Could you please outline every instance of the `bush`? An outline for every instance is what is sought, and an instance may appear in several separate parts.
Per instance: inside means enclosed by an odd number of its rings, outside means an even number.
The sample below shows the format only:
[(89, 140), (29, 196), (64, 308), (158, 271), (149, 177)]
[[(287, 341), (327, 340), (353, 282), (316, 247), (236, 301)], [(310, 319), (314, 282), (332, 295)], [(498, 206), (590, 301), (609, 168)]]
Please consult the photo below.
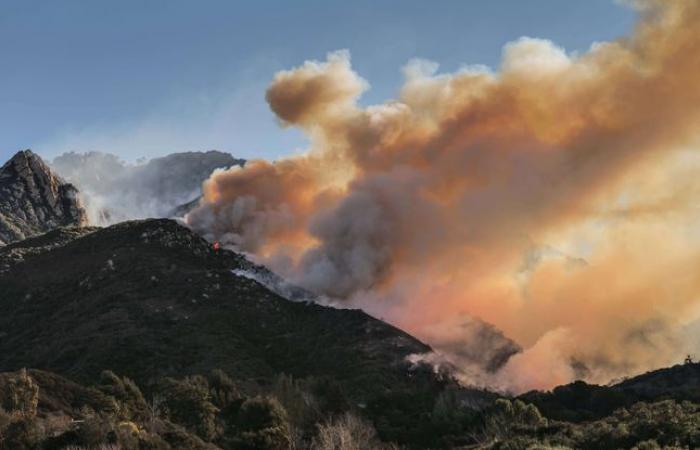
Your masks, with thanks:
[(22, 369), (17, 375), (9, 379), (5, 402), (6, 407), (11, 411), (29, 418), (36, 416), (39, 399), (39, 387), (29, 375), (26, 369)]
[(383, 444), (378, 440), (375, 428), (369, 423), (350, 413), (346, 413), (337, 419), (318, 426), (318, 432), (312, 443), (311, 450), (376, 450), (390, 448)]
[(110, 371), (103, 371), (100, 378), (100, 391), (116, 400), (115, 412), (120, 420), (136, 420), (141, 421), (146, 420), (149, 416), (149, 408), (140, 389), (133, 381), (126, 377), (122, 378)]
[(217, 424), (217, 414), (220, 410), (212, 403), (207, 380), (200, 376), (192, 376), (180, 381), (171, 378), (167, 378), (162, 381), (160, 390), (164, 398), (164, 404), (168, 416), (172, 421), (185, 427), (207, 441), (213, 441), (220, 433)]
[(218, 369), (214, 369), (208, 377), (209, 388), (211, 397), (211, 402), (218, 408), (222, 410), (230, 406), (241, 398), (241, 395), (235, 383), (226, 373)]
[(521, 442), (513, 438), (522, 432), (531, 432), (547, 425), (547, 420), (542, 416), (537, 408), (531, 404), (526, 404), (520, 400), (511, 401), (507, 399), (498, 399), (490, 410), (484, 415), (482, 430), (478, 439), (483, 443), (500, 441), (509, 445), (501, 448), (526, 448), (525, 443), (533, 440), (529, 438), (517, 437), (523, 441)]
[(294, 446), (300, 447), (305, 438), (310, 438), (315, 431), (315, 424), (320, 421), (322, 417), (321, 406), (315, 395), (310, 392), (306, 382), (295, 380), (290, 376), (283, 374), (277, 377), (273, 386), (272, 391), (273, 395), (280, 403), (287, 413), (290, 429), (290, 435)]
[(286, 450), (290, 445), (290, 435), (286, 412), (280, 403), (276, 399), (269, 397), (257, 397), (245, 401), (241, 407), (236, 422), (238, 446), (243, 449), (260, 450)]
[(8, 426), (5, 432), (4, 448), (15, 450), (33, 450), (38, 448), (43, 436), (35, 418), (31, 417), (23, 417), (18, 420), (12, 421)]
[(11, 422), (11, 417), (1, 406), (0, 409), (0, 442), (2, 442), (3, 438), (5, 435), (5, 433)]
[(108, 443), (115, 443), (116, 439), (116, 435), (114, 433), (114, 428), (109, 418), (95, 414), (85, 417), (85, 418), (76, 431), (80, 443), (87, 446), (93, 447)]

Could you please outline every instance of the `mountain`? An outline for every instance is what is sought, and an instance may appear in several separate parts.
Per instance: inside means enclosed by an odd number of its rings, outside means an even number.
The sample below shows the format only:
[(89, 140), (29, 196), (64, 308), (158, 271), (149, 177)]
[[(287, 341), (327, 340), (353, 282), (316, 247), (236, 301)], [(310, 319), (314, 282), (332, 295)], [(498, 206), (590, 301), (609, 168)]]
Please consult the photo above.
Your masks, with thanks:
[(175, 208), (197, 200), (201, 194), (202, 183), (208, 178), (215, 169), (243, 165), (245, 161), (234, 157), (227, 153), (217, 151), (176, 153), (150, 160), (144, 163), (130, 164), (123, 162), (115, 155), (97, 152), (83, 153), (66, 153), (52, 160), (52, 167), (59, 173), (78, 187), (85, 199), (91, 223), (104, 225), (116, 223), (124, 220), (155, 217), (169, 217)]
[(613, 385), (614, 389), (635, 395), (639, 398), (644, 400), (657, 399), (661, 397), (672, 398), (680, 400), (688, 400), (700, 403), (700, 363), (688, 362), (648, 372), (644, 374), (627, 379)]
[(700, 403), (700, 363), (686, 363), (656, 370), (606, 386), (593, 385), (580, 381), (557, 387), (548, 392), (533, 391), (520, 396), (523, 401), (534, 404), (547, 418), (577, 422), (600, 419), (609, 415), (619, 408), (628, 407), (638, 402), (652, 402), (664, 400), (689, 401)]
[(154, 376), (204, 371), (217, 367), (252, 378), (268, 376), (282, 371), (299, 376), (325, 374), (345, 378), (372, 368), (382, 372), (406, 370), (405, 355), (427, 351), (428, 347), (400, 331), (357, 310), (340, 310), (312, 304), (290, 302), (276, 295), (257, 282), (232, 273), (251, 266), (244, 258), (231, 252), (214, 253), (209, 244), (170, 219), (122, 223), (105, 229), (86, 228), (61, 230), (4, 247), (0, 252), (0, 290), (6, 293), (0, 301), (0, 370), (11, 370), (26, 366), (53, 370), (81, 379), (94, 377), (104, 368), (115, 368), (140, 382)]
[(86, 214), (79, 201), (77, 189), (58, 176), (43, 162), (41, 158), (28, 149), (17, 153), (0, 168), (0, 245), (20, 240), (61, 226), (82, 225), (86, 224)]
[(298, 377), (326, 375), (342, 382), (360, 398), (373, 391), (411, 382), (407, 355), (429, 351), (429, 347), (405, 333), (358, 310), (341, 310), (304, 302), (290, 302), (250, 278), (235, 274), (252, 266), (243, 257), (227, 250), (216, 254), (207, 242), (174, 221), (164, 219), (128, 222), (101, 229), (89, 228), (63, 229), (7, 246), (0, 250), (0, 348), (0, 372), (30, 367), (54, 371), (81, 381), (93, 380), (103, 369), (111, 369), (142, 383), (161, 376), (202, 373), (218, 367), (248, 382), (271, 377), (282, 372)]
[(180, 217), (184, 217), (188, 213), (198, 206), (202, 199), (201, 195), (192, 200), (182, 204), (178, 205), (170, 210), (167, 214), (167, 217), (173, 217), (177, 218)]
[(407, 356), (429, 352), (430, 348), (413, 337), (358, 310), (338, 309), (315, 304), (311, 294), (285, 284), (279, 277), (230, 250), (215, 251), (209, 243), (175, 221), (163, 219), (124, 222), (110, 227), (66, 227), (0, 247), (0, 448), (34, 448), (26, 442), (41, 442), (42, 448), (60, 450), (71, 444), (94, 448), (107, 443), (135, 449), (235, 449), (340, 448), (318, 444), (319, 439), (336, 437), (364, 443), (352, 448), (389, 449), (385, 442), (395, 442), (411, 449), (434, 448), (640, 448), (645, 441), (693, 444), (700, 436), (693, 432), (700, 423), (700, 364), (691, 363), (658, 370), (605, 387), (576, 382), (547, 392), (531, 392), (513, 399), (462, 387), (444, 373), (435, 373), (431, 367), (409, 363)]

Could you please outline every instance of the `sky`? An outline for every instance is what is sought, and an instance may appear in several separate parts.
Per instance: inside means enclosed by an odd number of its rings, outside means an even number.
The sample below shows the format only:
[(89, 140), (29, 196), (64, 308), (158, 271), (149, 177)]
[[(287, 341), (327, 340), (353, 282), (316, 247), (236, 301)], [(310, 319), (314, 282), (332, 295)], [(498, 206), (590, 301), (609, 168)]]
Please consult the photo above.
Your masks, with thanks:
[(293, 68), (310, 59), (323, 60), (329, 51), (349, 49), (354, 69), (372, 85), (360, 102), (371, 105), (395, 97), (402, 82), (401, 68), (414, 58), (428, 59), (440, 64), (440, 71), (451, 72), (464, 65), (484, 64), (497, 69), (503, 45), (522, 36), (550, 39), (570, 52), (583, 52), (595, 41), (609, 40), (628, 32), (634, 23), (635, 13), (614, 0), (529, 0), (455, 1), (395, 0), (357, 0), (352, 2), (323, 0), (274, 1), (186, 0), (58, 1), (0, 0), (0, 160), (5, 160), (20, 149), (31, 148), (48, 159), (67, 151), (109, 151), (128, 161), (180, 151), (219, 149), (240, 157), (274, 159), (302, 151), (307, 142), (298, 130), (281, 128), (265, 101), (265, 91), (276, 71)]

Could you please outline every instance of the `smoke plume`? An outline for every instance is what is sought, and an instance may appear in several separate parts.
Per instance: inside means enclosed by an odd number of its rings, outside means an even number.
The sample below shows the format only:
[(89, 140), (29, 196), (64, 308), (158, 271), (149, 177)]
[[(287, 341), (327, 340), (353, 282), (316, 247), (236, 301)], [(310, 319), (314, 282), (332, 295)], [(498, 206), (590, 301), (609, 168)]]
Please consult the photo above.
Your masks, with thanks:
[[(548, 387), (580, 377), (600, 382), (676, 361), (689, 347), (686, 331), (700, 315), (700, 277), (694, 269), (700, 261), (697, 201), (700, 162), (692, 148), (700, 131), (700, 2), (689, 0), (649, 0), (635, 2), (640, 18), (633, 34), (613, 42), (597, 43), (585, 54), (569, 54), (549, 41), (524, 37), (505, 46), (499, 72), (475, 66), (450, 74), (439, 74), (435, 63), (414, 60), (404, 68), (405, 82), (397, 100), (362, 108), (357, 100), (370, 85), (352, 70), (348, 52), (332, 52), (324, 62), (310, 62), (275, 75), (266, 97), (283, 126), (299, 127), (309, 136), (313, 146), (306, 154), (274, 162), (250, 161), (245, 167), (215, 172), (204, 185), (204, 202), (185, 219), (198, 232), (247, 252), (305, 289), (363, 308), (423, 338), (464, 367), (465, 356), (483, 367), (491, 384), (516, 391)], [(508, 354), (494, 366), (489, 341)], [(475, 331), (475, 325), (492, 326), (506, 334)], [(519, 344), (524, 351), (510, 357)], [(518, 344), (504, 344), (505, 335)]]
[(235, 159), (228, 153), (210, 151), (178, 153), (134, 164), (124, 162), (113, 154), (96, 152), (82, 153), (69, 152), (56, 157), (51, 164), (61, 175), (79, 188), (81, 196), (84, 200), (90, 223), (94, 225), (108, 225), (126, 220), (153, 217), (181, 216), (178, 209), (185, 209), (201, 195), (201, 183), (217, 168), (227, 168), (233, 165), (244, 164), (243, 160)]

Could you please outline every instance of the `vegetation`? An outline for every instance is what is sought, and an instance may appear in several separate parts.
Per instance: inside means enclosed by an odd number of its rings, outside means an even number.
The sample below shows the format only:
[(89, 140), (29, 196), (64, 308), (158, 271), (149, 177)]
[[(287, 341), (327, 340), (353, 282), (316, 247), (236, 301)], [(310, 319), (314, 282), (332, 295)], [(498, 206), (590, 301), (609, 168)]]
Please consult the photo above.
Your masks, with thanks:
[[(404, 448), (508, 450), (569, 449), (595, 450), (604, 449), (668, 450), (700, 448), (700, 405), (686, 401), (665, 400), (635, 403), (600, 419), (575, 423), (546, 418), (535, 406), (518, 399), (499, 398), (484, 409), (474, 409), (455, 388), (446, 389), (434, 399), (432, 413), (416, 422), (408, 421), (406, 426), (416, 428), (413, 440), (392, 443), (376, 429), (379, 424), (371, 420), (366, 409), (353, 408), (324, 383), (313, 379), (298, 380), (283, 374), (271, 385), (258, 387), (258, 394), (246, 394), (224, 371), (216, 370), (205, 376), (198, 375), (181, 378), (164, 378), (146, 387), (150, 403), (135, 382), (106, 371), (95, 386), (84, 387), (50, 373), (33, 370), (0, 374), (0, 391), (3, 401), (0, 411), (0, 449), (147, 450), (229, 450), (393, 450)], [(401, 401), (384, 405), (389, 410), (402, 407)], [(349, 409), (339, 411), (339, 404)]]
[(689, 402), (677, 402), (672, 400), (650, 403), (638, 403), (629, 408), (621, 408), (606, 418), (594, 421), (577, 424), (563, 422), (541, 421), (537, 423), (516, 422), (502, 432), (491, 429), (490, 442), (483, 441), (481, 448), (496, 449), (523, 450), (537, 448), (566, 448), (587, 450), (610, 449), (691, 449), (700, 447), (700, 406)]
[[(291, 419), (282, 403), (272, 393), (243, 396), (230, 377), (219, 369), (206, 376), (189, 376), (181, 379), (164, 378), (147, 389), (154, 399), (149, 403), (133, 381), (108, 371), (104, 371), (97, 386), (84, 387), (47, 372), (21, 370), (21, 372), (0, 374), (0, 392), (6, 400), (0, 412), (0, 449), (122, 449), (126, 450), (197, 449), (275, 450), (315, 448), (325, 449), (339, 438), (343, 443), (352, 442), (360, 447), (336, 447), (341, 448), (382, 448), (372, 425), (347, 413), (337, 417), (323, 405), (335, 405), (335, 399), (317, 398), (309, 391), (323, 384), (309, 380), (298, 382), (287, 376), (280, 376), (280, 384), (271, 389), (281, 392), (281, 384), (286, 384), (285, 403), (291, 406), (302, 397), (309, 401), (296, 404), (296, 413), (304, 417), (328, 417), (330, 422), (321, 424)], [(347, 441), (345, 434), (353, 440)]]
[(406, 334), (359, 311), (333, 309), (314, 304), (287, 301), (251, 279), (231, 274), (231, 269), (251, 270), (250, 262), (231, 252), (214, 253), (206, 242), (170, 220), (129, 222), (104, 229), (63, 229), (0, 248), (0, 378), (0, 449), (147, 450), (266, 450), (509, 449), (667, 449), (700, 447), (700, 364), (688, 364), (654, 372), (610, 386), (594, 386), (579, 382), (547, 392), (531, 392), (516, 398), (501, 398), (493, 393), (463, 388), (444, 374), (406, 361), (406, 355), (428, 351), (428, 347)]
[[(0, 371), (15, 371), (27, 366), (63, 375), (101, 393), (92, 409), (136, 424), (151, 420), (156, 410), (191, 434), (214, 441), (228, 434), (220, 419), (235, 423), (234, 416), (247, 397), (275, 396), (288, 413), (290, 441), (309, 441), (317, 423), (326, 423), (332, 416), (361, 408), (384, 440), (408, 443), (427, 435), (424, 430), (410, 425), (431, 414), (435, 395), (452, 382), (434, 374), (430, 367), (410, 364), (405, 357), (431, 349), (407, 334), (360, 311), (336, 309), (306, 302), (289, 302), (252, 279), (235, 275), (232, 270), (261, 270), (237, 254), (227, 251), (214, 252), (210, 244), (170, 219), (125, 222), (105, 229), (61, 229), (0, 248)], [(157, 383), (169, 387), (154, 397)]]

